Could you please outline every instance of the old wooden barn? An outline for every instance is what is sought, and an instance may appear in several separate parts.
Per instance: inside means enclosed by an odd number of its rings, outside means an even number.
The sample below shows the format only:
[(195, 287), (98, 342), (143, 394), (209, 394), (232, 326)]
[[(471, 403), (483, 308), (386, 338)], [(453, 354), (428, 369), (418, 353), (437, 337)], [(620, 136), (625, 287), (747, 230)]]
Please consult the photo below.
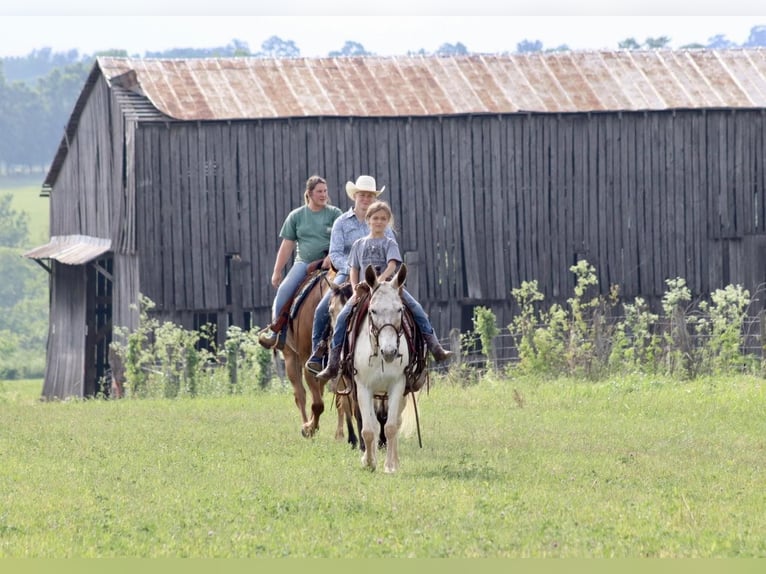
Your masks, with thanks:
[(106, 350), (115, 326), (136, 327), (139, 293), (155, 302), (157, 316), (193, 328), (212, 321), (222, 335), (228, 325), (265, 325), (274, 291), (269, 282), (283, 217), (301, 202), (304, 181), (314, 172), (326, 176), (335, 204), (348, 208), (342, 185), (363, 173), (375, 175), (396, 215), (401, 246), (412, 269), (409, 288), (422, 301), (442, 338), (454, 327), (468, 330), (474, 305), (491, 306), (503, 327), (513, 318), (512, 288), (535, 278), (549, 301), (567, 299), (575, 283), (569, 267), (581, 258), (597, 266), (603, 292), (616, 283), (627, 300), (639, 295), (655, 300), (665, 292), (667, 278), (684, 277), (696, 295), (737, 282), (753, 290), (764, 280), (766, 157), (766, 50), (578, 52), (500, 56), (259, 60), (255, 59), (157, 60), (98, 58), (79, 97), (44, 185), (51, 201), (50, 242), (26, 254), (51, 267), (51, 309), (44, 397), (91, 396), (108, 363)]

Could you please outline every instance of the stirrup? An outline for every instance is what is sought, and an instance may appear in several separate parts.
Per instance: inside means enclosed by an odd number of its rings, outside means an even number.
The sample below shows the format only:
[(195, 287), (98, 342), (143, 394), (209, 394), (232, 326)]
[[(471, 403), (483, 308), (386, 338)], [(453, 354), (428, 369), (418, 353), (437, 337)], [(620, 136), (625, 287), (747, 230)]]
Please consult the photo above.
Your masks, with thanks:
[(277, 343), (279, 338), (279, 333), (274, 332), (270, 327), (266, 327), (265, 329), (260, 332), (258, 336), (258, 340), (259, 344), (265, 348), (269, 349), (273, 349)]

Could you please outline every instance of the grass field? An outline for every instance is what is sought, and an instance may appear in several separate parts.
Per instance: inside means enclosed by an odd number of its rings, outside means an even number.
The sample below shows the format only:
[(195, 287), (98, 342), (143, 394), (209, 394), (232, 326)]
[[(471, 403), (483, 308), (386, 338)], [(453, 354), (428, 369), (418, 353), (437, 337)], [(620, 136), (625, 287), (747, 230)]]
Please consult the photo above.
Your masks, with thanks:
[(29, 247), (48, 242), (49, 216), (49, 199), (39, 196), (44, 177), (41, 173), (33, 176), (0, 176), (0, 194), (12, 193), (13, 197), (11, 207), (20, 212), (26, 212), (29, 216)]
[(38, 402), (39, 382), (2, 383), (0, 392), (0, 557), (440, 557), (445, 558), (512, 557), (733, 558), (766, 556), (766, 498), (763, 491), (766, 454), (766, 405), (763, 380), (749, 378), (681, 383), (640, 378), (593, 382), (490, 378), (468, 388), (440, 379), (420, 402), (423, 448), (413, 436), (401, 446), (401, 472), (393, 476), (361, 469), (358, 453), (333, 439), (335, 412), (326, 412), (319, 435), (310, 441), (300, 437), (298, 413), (285, 387), (255, 395), (213, 399)]

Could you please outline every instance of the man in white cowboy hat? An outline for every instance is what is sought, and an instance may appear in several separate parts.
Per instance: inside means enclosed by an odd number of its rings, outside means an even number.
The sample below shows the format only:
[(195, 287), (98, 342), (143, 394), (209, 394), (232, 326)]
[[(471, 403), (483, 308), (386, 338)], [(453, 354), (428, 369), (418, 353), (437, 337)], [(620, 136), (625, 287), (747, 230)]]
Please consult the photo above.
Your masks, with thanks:
[[(364, 211), (361, 215), (357, 214), (356, 209), (340, 216), (334, 223), (331, 238), (330, 256), (334, 266), (339, 269), (332, 256), (334, 242), (341, 243), (340, 238), (336, 238), (336, 230), (351, 222), (355, 224), (355, 232), (345, 249), (342, 258), (342, 271), (347, 278), (349, 274), (349, 254), (354, 241), (369, 236), (369, 228), (365, 219), (368, 208), (372, 202), (386, 187), (377, 190), (375, 179), (370, 176), (360, 176), (354, 184), (349, 181), (346, 185), (347, 194), (354, 199), (357, 205), (361, 204)], [(445, 361), (451, 357), (451, 352), (444, 349), (441, 345), (422, 306), (404, 289), (402, 296), (404, 302), (413, 314), (416, 323), (430, 352), (437, 361)], [(319, 380), (326, 381), (335, 377), (339, 371), (340, 346), (334, 340), (327, 366), (317, 373), (316, 369), (322, 365), (322, 358), (317, 356), (319, 343), (324, 337), (324, 326), (319, 333), (319, 341), (313, 340), (314, 346), (312, 356), (306, 363), (306, 368), (315, 374)], [(396, 242), (389, 225), (384, 233)], [(369, 194), (373, 199), (367, 202), (362, 198), (362, 194)], [(317, 333), (317, 320), (318, 308), (315, 316), (314, 333)], [(326, 320), (325, 327), (329, 322), (329, 307)]]
[[(367, 235), (370, 231), (365, 219), (368, 206), (385, 190), (385, 185), (378, 190), (375, 178), (369, 175), (360, 175), (355, 182), (348, 181), (345, 186), (347, 195), (355, 204), (334, 221), (331, 233), (329, 252), (331, 263), (336, 272), (334, 282), (338, 285), (348, 281), (349, 276), (348, 257), (354, 241)], [(312, 334), (312, 355), (306, 363), (306, 369), (316, 374), (324, 368), (320, 344), (329, 334), (329, 304), (333, 291), (329, 289), (318, 305), (315, 312)], [(386, 233), (394, 238), (393, 230), (388, 229)]]

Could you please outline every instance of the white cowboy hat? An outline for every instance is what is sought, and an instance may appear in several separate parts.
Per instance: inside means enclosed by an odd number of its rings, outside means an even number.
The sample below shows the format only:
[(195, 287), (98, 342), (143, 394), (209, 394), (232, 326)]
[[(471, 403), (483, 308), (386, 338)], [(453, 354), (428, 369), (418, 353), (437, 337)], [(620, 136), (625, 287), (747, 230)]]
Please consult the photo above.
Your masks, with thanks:
[(349, 198), (353, 201), (355, 195), (358, 191), (373, 192), (377, 198), (385, 189), (384, 185), (379, 191), (376, 186), (376, 181), (372, 176), (366, 175), (362, 175), (357, 178), (356, 183), (349, 181), (346, 184), (346, 192)]

